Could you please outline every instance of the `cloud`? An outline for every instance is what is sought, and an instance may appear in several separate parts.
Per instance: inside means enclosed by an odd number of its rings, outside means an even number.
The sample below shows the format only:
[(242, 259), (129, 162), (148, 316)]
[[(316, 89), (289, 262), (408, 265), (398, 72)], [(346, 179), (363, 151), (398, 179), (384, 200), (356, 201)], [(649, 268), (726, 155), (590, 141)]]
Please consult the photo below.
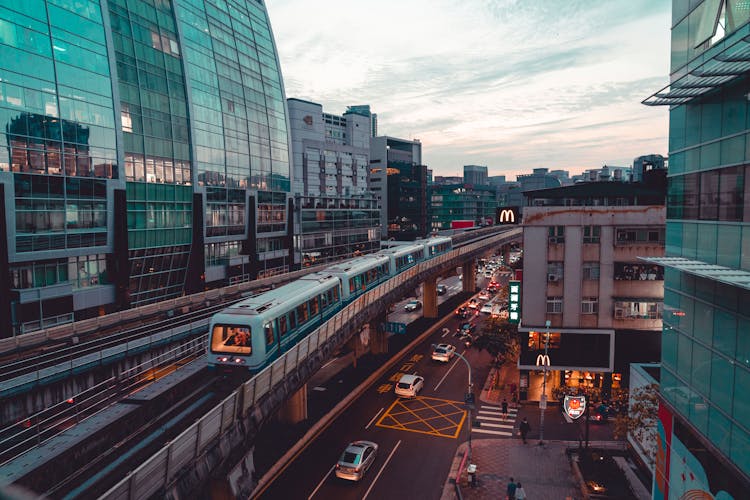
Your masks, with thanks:
[(438, 176), (461, 174), (463, 164), (489, 165), (491, 175), (513, 170), (528, 171), (535, 167), (563, 168), (570, 166), (593, 168), (612, 161), (628, 164), (639, 154), (667, 153), (667, 110), (643, 106), (640, 101), (668, 82), (670, 4), (645, 0), (595, 2), (579, 0), (536, 2), (521, 0), (423, 0), (367, 2), (363, 0), (267, 0), (267, 4), (280, 57), (287, 95), (321, 103), (327, 112), (342, 113), (347, 105), (369, 103), (378, 116), (380, 134), (422, 140), (424, 160)]

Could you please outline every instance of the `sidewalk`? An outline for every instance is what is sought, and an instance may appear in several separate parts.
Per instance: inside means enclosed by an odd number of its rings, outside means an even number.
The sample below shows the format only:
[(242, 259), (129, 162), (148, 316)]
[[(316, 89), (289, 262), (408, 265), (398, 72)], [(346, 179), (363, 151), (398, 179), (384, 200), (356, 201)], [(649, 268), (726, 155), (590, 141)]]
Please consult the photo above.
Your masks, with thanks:
[[(480, 439), (472, 438), (472, 455), (470, 461), (464, 457), (468, 449), (468, 443), (461, 444), (458, 449), (443, 489), (442, 500), (452, 500), (456, 498), (455, 479), (461, 469), (459, 485), (463, 499), (505, 499), (507, 484), (512, 476), (516, 482), (521, 482), (530, 499), (546, 499), (561, 500), (581, 498), (581, 492), (575, 479), (568, 457), (565, 452), (568, 443), (559, 441), (547, 441), (544, 446), (539, 446), (529, 439), (529, 444), (523, 444), (519, 437), (516, 424), (511, 438), (489, 439)], [(479, 398), (481, 402), (498, 406), (505, 399), (511, 408), (518, 405), (512, 402), (511, 384), (518, 384), (518, 372), (517, 367), (505, 364), (501, 368), (491, 370)], [(468, 487), (466, 468), (469, 463), (477, 464), (477, 487), (473, 488)]]

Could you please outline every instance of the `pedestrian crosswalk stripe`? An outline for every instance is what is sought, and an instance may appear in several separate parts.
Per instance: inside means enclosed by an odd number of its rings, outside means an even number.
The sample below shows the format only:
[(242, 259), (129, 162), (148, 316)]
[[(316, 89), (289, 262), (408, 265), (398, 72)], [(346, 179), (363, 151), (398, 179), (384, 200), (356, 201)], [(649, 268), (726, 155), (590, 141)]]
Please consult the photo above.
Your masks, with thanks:
[[(498, 415), (503, 413), (498, 411), (484, 410), (479, 410), (478, 413), (482, 413), (493, 414)], [(509, 410), (508, 413), (509, 414), (513, 413), (517, 413), (517, 410)]]
[(503, 431), (496, 431), (478, 428), (475, 428), (471, 430), (473, 432), (491, 434), (495, 435), (508, 436), (512, 436), (512, 433)]
[(485, 422), (481, 422), (481, 426), (484, 427), (491, 427), (504, 428), (511, 429), (515, 426), (506, 424), (500, 424)]
[(497, 410), (501, 410), (501, 407), (494, 406), (482, 405), (481, 404), (480, 408), (487, 409)]
[(492, 417), (482, 415), (479, 415), (476, 417), (477, 419), (494, 421), (505, 422), (511, 422), (515, 420), (513, 419), (506, 418)]

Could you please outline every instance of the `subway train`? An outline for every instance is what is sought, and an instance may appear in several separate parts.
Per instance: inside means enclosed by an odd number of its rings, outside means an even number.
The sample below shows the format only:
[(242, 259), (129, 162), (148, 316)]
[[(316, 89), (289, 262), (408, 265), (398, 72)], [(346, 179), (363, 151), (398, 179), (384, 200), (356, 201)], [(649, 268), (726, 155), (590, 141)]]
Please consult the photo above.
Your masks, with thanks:
[(215, 369), (241, 369), (256, 373), (268, 365), (320, 325), (361, 294), (420, 262), (425, 261), (452, 250), (452, 239), (448, 237), (433, 237), (383, 249), (376, 253), (358, 257), (335, 264), (321, 271), (315, 272), (284, 285), (238, 302), (215, 314), (210, 321), (207, 357), (209, 367)]

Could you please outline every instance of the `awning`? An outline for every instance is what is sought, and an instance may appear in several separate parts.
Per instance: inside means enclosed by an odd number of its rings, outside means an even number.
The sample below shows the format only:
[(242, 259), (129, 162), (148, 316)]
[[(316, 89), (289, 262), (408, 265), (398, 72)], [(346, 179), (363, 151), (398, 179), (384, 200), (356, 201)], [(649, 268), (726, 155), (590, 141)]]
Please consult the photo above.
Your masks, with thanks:
[(750, 72), (750, 34), (725, 47), (719, 52), (705, 62), (642, 101), (643, 104), (651, 106), (684, 104), (706, 93), (718, 88), (740, 76)]
[(680, 257), (637, 257), (641, 260), (666, 267), (673, 268), (693, 275), (727, 284), (733, 286), (744, 288), (750, 290), (750, 272), (745, 271), (688, 259)]

